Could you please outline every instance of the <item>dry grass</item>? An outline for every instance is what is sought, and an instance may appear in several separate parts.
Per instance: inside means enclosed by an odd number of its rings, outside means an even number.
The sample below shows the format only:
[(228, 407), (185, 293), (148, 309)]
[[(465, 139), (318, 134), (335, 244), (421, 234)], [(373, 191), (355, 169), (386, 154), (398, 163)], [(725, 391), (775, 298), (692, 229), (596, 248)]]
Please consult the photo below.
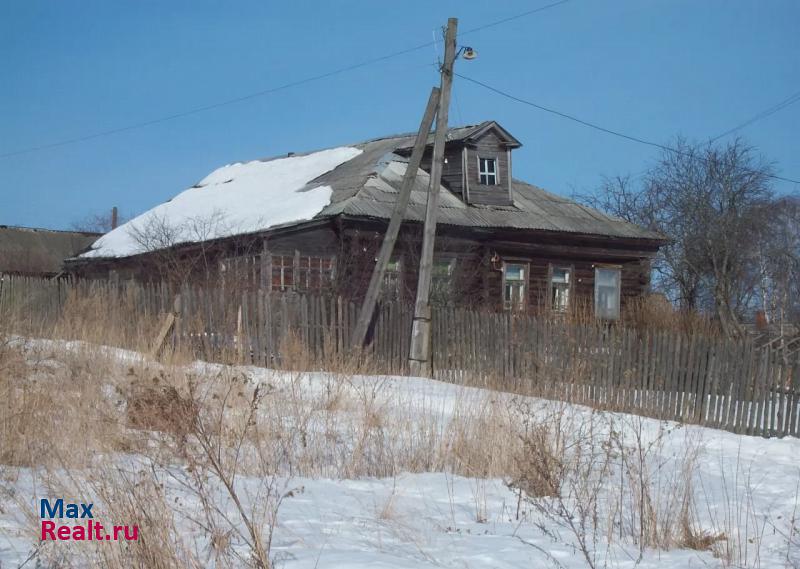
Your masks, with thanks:
[(124, 449), (124, 437), (120, 414), (110, 394), (102, 391), (109, 370), (113, 365), (106, 356), (93, 350), (79, 348), (65, 351), (61, 348), (33, 350), (8, 340), (0, 350), (0, 462), (16, 466), (63, 465), (77, 467), (87, 464), (94, 453), (118, 451)]
[(701, 441), (687, 438), (681, 451), (666, 461), (665, 441), (675, 428), (662, 424), (656, 433), (645, 433), (645, 420), (639, 417), (607, 415), (596, 411), (578, 417), (563, 406), (554, 406), (549, 413), (542, 413), (523, 406), (520, 415), (523, 419), (522, 449), (516, 460), (516, 472), (509, 485), (519, 493), (520, 500), (531, 504), (536, 511), (572, 536), (589, 568), (606, 566), (608, 559), (599, 555), (598, 543), (624, 543), (638, 547), (640, 563), (646, 549), (685, 548), (699, 550), (712, 550), (726, 538), (725, 533), (700, 530), (696, 524), (697, 496), (693, 486), (698, 457), (702, 449)]
[(688, 335), (700, 335), (708, 337), (720, 337), (722, 333), (718, 324), (708, 317), (695, 311), (685, 311), (677, 310), (666, 298), (659, 294), (653, 294), (642, 298), (629, 300), (623, 315), (623, 322), (628, 326), (641, 330), (681, 332)]
[[(215, 566), (271, 568), (270, 547), (281, 503), (302, 491), (286, 481), (299, 476), (336, 478), (393, 477), (403, 472), (444, 472), (475, 478), (475, 517), (486, 521), (485, 492), (480, 479), (504, 478), (518, 493), (517, 517), (533, 524), (533, 513), (556, 524), (576, 544), (591, 568), (604, 565), (598, 543), (620, 543), (640, 548), (711, 548), (732, 564), (738, 557), (724, 551), (726, 531), (703, 531), (696, 526), (697, 494), (692, 483), (701, 442), (688, 445), (666, 476), (659, 461), (668, 431), (645, 437), (642, 419), (622, 426), (611, 414), (583, 411), (561, 403), (540, 407), (515, 394), (459, 390), (447, 408), (434, 398), (413, 397), (392, 389), (392, 379), (358, 376), (375, 370), (370, 361), (337, 358), (323, 364), (330, 373), (282, 372), (262, 382), (253, 381), (247, 368), (186, 365), (194, 354), (184, 349), (168, 350), (158, 362), (137, 357), (127, 362), (95, 345), (104, 343), (146, 352), (158, 318), (123, 318), (124, 306), (110, 319), (104, 299), (74, 298), (52, 329), (39, 329), (39, 336), (83, 341), (87, 344), (37, 343), (35, 348), (11, 337), (11, 332), (30, 332), (30, 327), (6, 318), (0, 325), (0, 466), (37, 467), (48, 473), (50, 486), (67, 495), (91, 492), (113, 518), (140, 525), (145, 540), (74, 552), (100, 567), (130, 566), (168, 568)], [(320, 367), (296, 336), (288, 336), (283, 347), (285, 369), (306, 370)], [(196, 537), (190, 539), (175, 526), (188, 506), (168, 500), (168, 486), (180, 488), (193, 499), (192, 522)], [(379, 508), (378, 516), (389, 521), (393, 516), (394, 494)], [(137, 464), (106, 459), (135, 453)], [(35, 554), (50, 561), (51, 552), (43, 550)], [(243, 354), (229, 354), (234, 362)]]

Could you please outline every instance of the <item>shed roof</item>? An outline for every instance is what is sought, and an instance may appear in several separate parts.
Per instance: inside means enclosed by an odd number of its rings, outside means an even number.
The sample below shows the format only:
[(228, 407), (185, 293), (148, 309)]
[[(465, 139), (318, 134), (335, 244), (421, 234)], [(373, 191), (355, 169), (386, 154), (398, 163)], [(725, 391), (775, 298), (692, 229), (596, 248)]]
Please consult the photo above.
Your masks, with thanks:
[(61, 271), (64, 260), (78, 254), (87, 249), (100, 235), (99, 233), (63, 231), (39, 228), (19, 227), (0, 225), (0, 273), (12, 273), (34, 275), (54, 275)]

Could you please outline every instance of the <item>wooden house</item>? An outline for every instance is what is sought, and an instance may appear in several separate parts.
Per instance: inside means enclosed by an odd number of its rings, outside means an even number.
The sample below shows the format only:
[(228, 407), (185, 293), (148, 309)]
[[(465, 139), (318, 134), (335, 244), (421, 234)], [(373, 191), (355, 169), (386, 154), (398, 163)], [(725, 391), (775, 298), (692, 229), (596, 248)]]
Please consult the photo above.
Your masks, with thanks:
[[(68, 263), (70, 270), (89, 276), (113, 275), (118, 278), (163, 278), (181, 274), (181, 279), (218, 278), (268, 290), (302, 292), (331, 289), (355, 298), (363, 295), (406, 168), (414, 138), (413, 134), (380, 138), (345, 147), (226, 166), (164, 204), (114, 230), (96, 242), (90, 251)], [(663, 236), (514, 178), (512, 154), (522, 144), (496, 121), (448, 130), (439, 209), (432, 301), (462, 305), (483, 305), (505, 310), (566, 311), (582, 306), (602, 318), (616, 319), (627, 301), (649, 291), (652, 258), (664, 242)], [(431, 136), (412, 194), (394, 256), (384, 281), (384, 298), (413, 299), (427, 193), (433, 141)]]

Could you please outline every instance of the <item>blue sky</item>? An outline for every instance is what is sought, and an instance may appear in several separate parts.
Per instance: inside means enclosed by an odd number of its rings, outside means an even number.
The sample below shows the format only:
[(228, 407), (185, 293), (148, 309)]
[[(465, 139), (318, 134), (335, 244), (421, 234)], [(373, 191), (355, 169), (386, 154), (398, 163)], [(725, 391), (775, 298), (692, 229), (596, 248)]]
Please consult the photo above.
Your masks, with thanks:
[[(436, 39), (448, 16), (458, 17), (462, 32), (549, 2), (408, 1), (400, 3), (356, 2), (68, 1), (1, 1), (0, 10), (0, 154), (66, 140), (186, 111), (308, 77)], [(462, 37), (458, 43), (474, 47), (480, 56), (475, 61), (457, 61), (457, 71), (511, 93), (616, 130), (666, 144), (678, 134), (697, 140), (712, 137), (800, 90), (800, 3), (795, 1), (687, 0), (574, 1)], [(210, 111), (83, 142), (0, 159), (0, 224), (63, 228), (88, 214), (119, 206), (124, 213), (140, 213), (164, 201), (225, 163), (354, 142), (385, 134), (415, 130), (431, 86), (438, 83), (433, 46), (375, 64)], [(596, 189), (605, 175), (641, 172), (658, 155), (656, 150), (604, 134), (508, 100), (461, 80), (455, 82), (450, 124), (496, 119), (525, 144), (514, 155), (514, 175), (560, 194)], [(740, 132), (786, 177), (800, 179), (800, 107), (800, 102)], [(800, 191), (795, 184), (775, 182), (779, 192)]]

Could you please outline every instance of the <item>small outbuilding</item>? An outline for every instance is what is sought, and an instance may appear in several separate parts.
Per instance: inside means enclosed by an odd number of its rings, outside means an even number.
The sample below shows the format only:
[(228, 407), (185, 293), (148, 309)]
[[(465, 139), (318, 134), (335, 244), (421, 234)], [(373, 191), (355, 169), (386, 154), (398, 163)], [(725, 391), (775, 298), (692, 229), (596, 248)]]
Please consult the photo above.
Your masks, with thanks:
[(62, 272), (64, 261), (85, 251), (100, 237), (100, 233), (68, 231), (0, 225), (0, 274), (9, 274), (29, 276), (52, 277)]

